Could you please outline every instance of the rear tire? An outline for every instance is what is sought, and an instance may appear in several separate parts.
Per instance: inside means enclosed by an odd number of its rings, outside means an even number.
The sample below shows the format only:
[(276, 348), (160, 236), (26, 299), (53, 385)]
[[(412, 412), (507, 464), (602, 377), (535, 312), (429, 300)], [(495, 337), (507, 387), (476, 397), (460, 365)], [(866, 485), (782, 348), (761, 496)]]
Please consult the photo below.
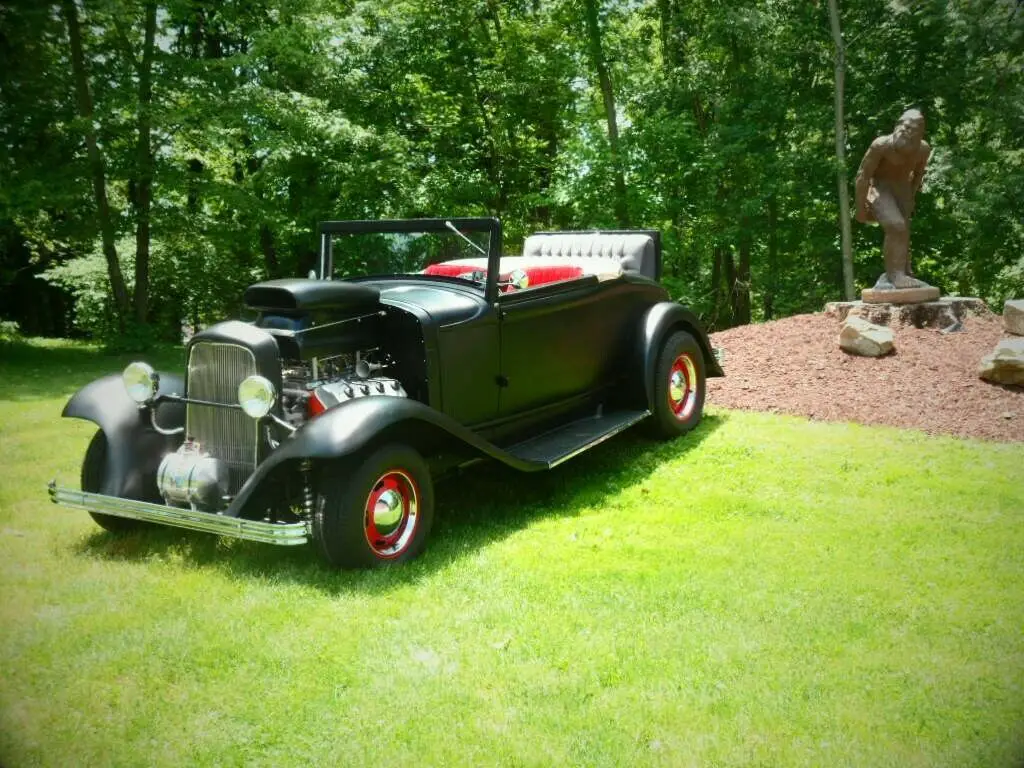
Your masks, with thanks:
[(669, 335), (662, 347), (655, 367), (654, 398), (648, 431), (655, 437), (669, 439), (682, 435), (696, 427), (701, 420), (706, 391), (706, 374), (702, 349), (690, 333), (677, 330)]
[[(81, 490), (92, 493), (97, 493), (101, 491), (106, 470), (108, 448), (107, 439), (103, 431), (97, 431), (89, 443), (82, 465), (80, 479)], [(117, 534), (123, 534), (137, 530), (144, 525), (141, 521), (97, 513), (89, 512), (94, 521), (107, 531)]]
[(364, 459), (347, 459), (333, 462), (326, 466), (320, 477), (320, 490), (313, 519), (313, 537), (318, 554), (329, 566), (341, 568), (367, 568), (410, 561), (422, 552), (432, 524), (434, 501), (431, 475), (425, 461), (417, 451), (405, 445), (392, 444), (381, 447)]

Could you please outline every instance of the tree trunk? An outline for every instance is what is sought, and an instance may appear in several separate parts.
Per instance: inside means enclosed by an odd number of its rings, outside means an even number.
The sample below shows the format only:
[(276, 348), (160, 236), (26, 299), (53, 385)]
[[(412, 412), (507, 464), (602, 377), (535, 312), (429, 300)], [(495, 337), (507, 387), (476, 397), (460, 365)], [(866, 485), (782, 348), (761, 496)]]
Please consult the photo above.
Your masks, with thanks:
[(726, 323), (722, 327), (732, 327), (736, 324), (735, 317), (735, 289), (737, 277), (735, 264), (730, 247), (720, 247), (722, 270), (722, 275), (724, 279), (724, 305), (728, 310), (728, 317)]
[(144, 324), (148, 318), (150, 239), (150, 220), (153, 172), (153, 158), (151, 137), (152, 115), (152, 68), (155, 49), (156, 0), (150, 0), (145, 6), (145, 34), (141, 65), (139, 71), (137, 177), (136, 211), (137, 217), (134, 299), (136, 321)]
[(764, 321), (772, 320), (774, 316), (774, 300), (778, 283), (776, 270), (778, 261), (778, 204), (777, 197), (773, 192), (768, 199), (768, 248), (767, 267), (763, 300)]
[(620, 152), (615, 101), (614, 94), (603, 51), (601, 32), (598, 15), (597, 0), (584, 0), (584, 12), (587, 30), (588, 43), (593, 66), (598, 79), (603, 101), (608, 130), (610, 152), (613, 166), (615, 198), (614, 206), (616, 219), (621, 227), (626, 228), (630, 226), (629, 220), (622, 158)]
[(131, 311), (131, 304), (115, 246), (115, 231), (106, 191), (105, 164), (98, 145), (93, 106), (89, 87), (81, 36), (80, 26), (75, 0), (62, 0), (61, 5), (68, 31), (71, 51), (71, 62), (79, 113), (84, 124), (85, 141), (102, 242), (102, 248), (105, 258), (119, 325), (123, 328), (124, 323)]
[(751, 322), (751, 238), (745, 231), (739, 243), (739, 265), (733, 281), (731, 294), (732, 296), (733, 318), (735, 325), (745, 325)]
[(676, 41), (676, 33), (675, 13), (672, 0), (657, 0), (659, 23), (659, 34), (662, 53), (663, 65), (667, 75), (671, 77), (675, 69), (679, 66), (682, 52), (681, 48)]
[(261, 224), (259, 233), (261, 248), (263, 252), (265, 264), (268, 274), (269, 279), (275, 279), (280, 277), (280, 267), (273, 238), (273, 234), (266, 224)]
[(712, 329), (719, 330), (735, 326), (733, 291), (737, 278), (735, 265), (731, 251), (727, 246), (715, 246), (714, 251), (714, 258), (712, 268), (712, 292), (714, 301), (710, 325)]
[(721, 295), (720, 286), (722, 267), (721, 249), (716, 246), (713, 253), (713, 259), (711, 279), (711, 292), (713, 303), (709, 330), (719, 329), (718, 322), (718, 318), (720, 306), (720, 299)]
[(846, 300), (850, 301), (854, 300), (854, 281), (852, 255), (852, 241), (845, 150), (844, 86), (845, 82), (845, 50), (841, 32), (838, 5), (838, 0), (828, 0), (830, 23), (835, 49), (835, 136), (839, 214), (841, 230), (843, 285)]

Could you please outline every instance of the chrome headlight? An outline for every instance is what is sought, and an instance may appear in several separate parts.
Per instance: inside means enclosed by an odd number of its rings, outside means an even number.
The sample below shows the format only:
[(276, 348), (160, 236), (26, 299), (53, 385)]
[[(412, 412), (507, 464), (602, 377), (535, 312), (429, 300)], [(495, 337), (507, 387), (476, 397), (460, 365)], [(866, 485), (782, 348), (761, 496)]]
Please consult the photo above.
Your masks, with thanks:
[(125, 388), (130, 398), (141, 405), (147, 403), (155, 398), (159, 385), (159, 376), (151, 366), (143, 362), (132, 362), (123, 370), (122, 377)]
[(244, 412), (253, 419), (258, 419), (268, 414), (276, 401), (276, 393), (271, 382), (262, 376), (253, 375), (242, 381), (238, 388), (238, 400)]

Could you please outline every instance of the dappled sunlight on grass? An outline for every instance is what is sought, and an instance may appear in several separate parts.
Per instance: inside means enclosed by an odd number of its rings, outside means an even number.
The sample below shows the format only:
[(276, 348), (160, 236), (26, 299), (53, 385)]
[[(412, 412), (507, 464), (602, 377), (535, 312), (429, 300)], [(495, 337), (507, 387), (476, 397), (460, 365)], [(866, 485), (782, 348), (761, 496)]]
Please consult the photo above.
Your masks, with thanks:
[[(309, 764), (904, 765), (1015, 765), (1024, 753), (1024, 607), (1019, 586), (1024, 567), (1024, 447), (753, 413), (710, 411), (697, 431), (670, 443), (653, 443), (631, 430), (551, 472), (526, 476), (493, 464), (479, 464), (438, 484), (436, 525), (426, 554), (408, 566), (353, 573), (329, 571), (304, 547), (287, 549), (156, 527), (119, 538), (100, 530), (84, 513), (57, 509), (46, 500), (45, 482), (54, 475), (73, 481), (92, 427), (58, 417), (69, 390), (122, 364), (87, 350), (56, 348), (0, 361), (0, 594), (0, 764)], [(35, 384), (66, 376), (68, 389)]]
[(554, 471), (523, 475), (496, 463), (477, 465), (438, 483), (436, 517), (431, 542), (425, 555), (409, 566), (383, 569), (380, 573), (351, 573), (334, 571), (320, 564), (306, 548), (269, 547), (250, 542), (222, 539), (203, 534), (154, 526), (128, 535), (117, 535), (97, 529), (76, 546), (82, 556), (129, 561), (168, 562), (255, 577), (268, 576), (277, 581), (291, 581), (335, 594), (365, 589), (380, 590), (420, 581), (433, 571), (442, 569), (482, 548), (549, 518), (576, 517), (640, 482), (667, 458), (691, 452), (728, 417), (725, 413), (709, 415), (695, 432), (670, 443), (653, 442), (632, 431), (602, 445)]

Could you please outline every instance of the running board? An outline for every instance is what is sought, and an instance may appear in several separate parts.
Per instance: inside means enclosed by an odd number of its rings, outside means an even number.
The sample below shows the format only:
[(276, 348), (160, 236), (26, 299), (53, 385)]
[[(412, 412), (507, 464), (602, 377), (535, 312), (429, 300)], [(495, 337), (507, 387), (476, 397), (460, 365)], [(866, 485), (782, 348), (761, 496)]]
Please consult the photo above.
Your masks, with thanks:
[(48, 487), (50, 498), (55, 504), (74, 509), (79, 509), (101, 514), (144, 521), (265, 543), (289, 546), (305, 544), (309, 538), (305, 523), (276, 523), (238, 518), (130, 499), (126, 499), (64, 488), (51, 481)]
[(606, 414), (586, 417), (572, 422), (566, 425), (506, 448), (507, 453), (522, 461), (543, 465), (547, 468), (552, 468), (619, 433), (647, 417), (651, 411), (616, 411)]

